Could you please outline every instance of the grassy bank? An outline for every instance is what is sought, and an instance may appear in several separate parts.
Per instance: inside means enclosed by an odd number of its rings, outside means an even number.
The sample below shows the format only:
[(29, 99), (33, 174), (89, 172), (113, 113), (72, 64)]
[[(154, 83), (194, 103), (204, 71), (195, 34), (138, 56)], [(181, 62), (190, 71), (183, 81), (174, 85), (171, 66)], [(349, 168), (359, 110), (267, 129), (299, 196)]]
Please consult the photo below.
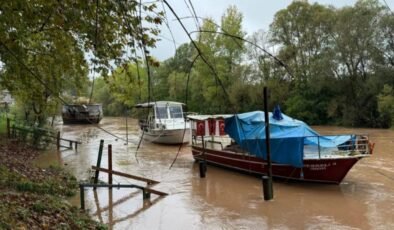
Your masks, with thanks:
[(6, 134), (6, 116), (2, 113), (0, 113), (0, 135), (2, 135)]
[(40, 153), (17, 142), (3, 141), (0, 144), (0, 229), (102, 229), (106, 229), (106, 227), (94, 221), (85, 213), (65, 202), (65, 198), (73, 195), (77, 192), (78, 186), (77, 180), (71, 175), (59, 167), (55, 167), (41, 168), (34, 166), (33, 161)]

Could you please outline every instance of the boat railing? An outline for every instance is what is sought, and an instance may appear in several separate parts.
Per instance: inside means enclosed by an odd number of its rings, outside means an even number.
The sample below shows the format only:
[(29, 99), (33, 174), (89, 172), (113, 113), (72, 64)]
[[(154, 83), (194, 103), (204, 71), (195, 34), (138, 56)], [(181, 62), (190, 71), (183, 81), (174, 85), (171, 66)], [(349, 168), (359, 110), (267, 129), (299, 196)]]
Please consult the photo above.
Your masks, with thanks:
[[(373, 149), (373, 145), (369, 140), (368, 135), (364, 134), (360, 134), (356, 135), (337, 135), (311, 136), (305, 137), (306, 141), (306, 145), (304, 147), (304, 158), (312, 158), (317, 159), (335, 157), (360, 156), (361, 155), (370, 155)], [(334, 137), (342, 137), (349, 136), (349, 139), (341, 143), (334, 145), (327, 145), (327, 138)], [(335, 143), (334, 139), (332, 143)], [(316, 140), (312, 139), (316, 138)]]
[(210, 147), (214, 147), (215, 143), (216, 144), (220, 145), (222, 151), (223, 149), (223, 143), (221, 141), (207, 140), (204, 142), (204, 146), (207, 146), (209, 144), (212, 146)]
[(224, 149), (226, 145), (231, 143), (231, 138), (228, 136), (201, 136), (193, 135), (192, 138), (192, 144), (196, 146), (206, 147), (214, 149), (217, 147), (221, 149), (219, 150), (223, 150)]
[[(305, 138), (304, 153), (304, 158), (307, 159), (335, 158), (337, 157), (360, 156), (366, 156), (371, 154), (374, 146), (369, 140), (368, 134), (350, 134), (348, 135), (321, 135), (307, 136), (303, 138)], [(193, 145), (210, 148), (222, 150), (226, 149), (228, 144), (231, 144), (231, 138), (228, 136), (199, 136), (193, 135), (192, 141)], [(339, 139), (332, 138), (334, 137), (339, 138)], [(343, 137), (348, 137), (348, 141), (347, 139)]]

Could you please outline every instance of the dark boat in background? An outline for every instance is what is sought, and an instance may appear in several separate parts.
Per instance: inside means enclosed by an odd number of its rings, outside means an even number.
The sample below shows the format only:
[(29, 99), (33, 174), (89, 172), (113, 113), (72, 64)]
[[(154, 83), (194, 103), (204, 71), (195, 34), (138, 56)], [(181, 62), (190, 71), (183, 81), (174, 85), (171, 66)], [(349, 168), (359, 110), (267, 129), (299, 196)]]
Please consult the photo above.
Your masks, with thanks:
[[(339, 184), (350, 170), (359, 160), (372, 154), (374, 144), (370, 142), (367, 135), (334, 135), (324, 136), (319, 134), (303, 122), (281, 114), (278, 120), (270, 112), (270, 136), (272, 171), (274, 177), (293, 180)], [(210, 164), (257, 175), (266, 175), (268, 171), (266, 149), (264, 112), (258, 111), (241, 114), (231, 115), (198, 115), (188, 116), (192, 123), (192, 153), (195, 160), (204, 161)]]
[(103, 116), (102, 105), (100, 104), (71, 104), (67, 105), (63, 105), (62, 112), (63, 125), (64, 124), (98, 124), (102, 118)]

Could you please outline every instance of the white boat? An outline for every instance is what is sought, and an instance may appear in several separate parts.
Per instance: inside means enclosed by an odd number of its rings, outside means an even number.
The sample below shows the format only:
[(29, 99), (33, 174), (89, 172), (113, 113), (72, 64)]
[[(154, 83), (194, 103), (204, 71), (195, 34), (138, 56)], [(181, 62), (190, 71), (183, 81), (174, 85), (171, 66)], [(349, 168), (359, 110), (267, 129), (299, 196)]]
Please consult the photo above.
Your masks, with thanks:
[(155, 143), (164, 144), (181, 144), (186, 143), (190, 141), (190, 126), (189, 122), (185, 120), (183, 109), (184, 104), (179, 102), (167, 101), (157, 101), (153, 102), (138, 104), (134, 107), (148, 110), (142, 115), (144, 118), (139, 120), (139, 126), (142, 131), (142, 135), (145, 140)]

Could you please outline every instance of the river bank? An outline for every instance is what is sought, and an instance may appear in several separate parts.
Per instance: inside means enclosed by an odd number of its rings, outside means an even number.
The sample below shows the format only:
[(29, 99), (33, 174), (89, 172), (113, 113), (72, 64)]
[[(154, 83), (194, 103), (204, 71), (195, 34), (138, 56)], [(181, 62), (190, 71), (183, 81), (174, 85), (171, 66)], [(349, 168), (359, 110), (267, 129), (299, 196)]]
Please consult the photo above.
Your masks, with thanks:
[(32, 148), (22, 143), (12, 140), (6, 140), (3, 136), (0, 145), (0, 200), (2, 204), (0, 207), (0, 229), (106, 229), (105, 226), (94, 221), (85, 213), (65, 202), (65, 198), (72, 196), (77, 192), (78, 184), (76, 178), (57, 166), (50, 166), (46, 168), (37, 167), (34, 163), (34, 159), (38, 157), (40, 153)]

